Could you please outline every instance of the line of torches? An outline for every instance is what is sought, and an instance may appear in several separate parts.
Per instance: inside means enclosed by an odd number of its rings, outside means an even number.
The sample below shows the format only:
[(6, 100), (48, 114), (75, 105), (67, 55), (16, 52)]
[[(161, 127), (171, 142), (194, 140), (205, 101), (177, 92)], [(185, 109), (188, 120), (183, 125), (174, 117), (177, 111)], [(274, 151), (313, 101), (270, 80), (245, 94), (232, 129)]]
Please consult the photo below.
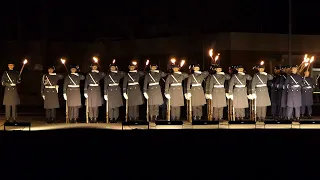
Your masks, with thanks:
[(301, 73), (302, 73), (305, 68), (307, 72), (308, 70), (309, 72), (309, 70), (311, 63), (313, 63), (315, 59), (315, 58), (314, 56), (308, 57), (308, 54), (305, 54), (304, 58), (302, 62), (298, 67), (298, 72)]

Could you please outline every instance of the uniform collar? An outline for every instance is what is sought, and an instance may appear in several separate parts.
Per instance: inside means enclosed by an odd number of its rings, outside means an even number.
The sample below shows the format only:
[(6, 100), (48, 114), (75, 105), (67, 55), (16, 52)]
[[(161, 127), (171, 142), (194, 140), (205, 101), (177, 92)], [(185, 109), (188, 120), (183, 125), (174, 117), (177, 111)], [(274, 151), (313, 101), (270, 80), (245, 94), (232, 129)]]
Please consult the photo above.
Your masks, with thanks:
[(49, 73), (49, 75), (56, 75), (56, 73)]
[(97, 70), (92, 70), (91, 72), (99, 73), (99, 71)]
[(264, 75), (268, 75), (267, 74), (266, 72), (260, 72), (260, 74)]
[(242, 72), (238, 72), (238, 74), (244, 75), (246, 74)]
[(199, 74), (201, 74), (201, 71), (194, 71), (194, 73)]
[(131, 72), (137, 72), (137, 70), (132, 70), (134, 71), (128, 71)]
[(178, 72), (173, 72), (177, 74), (182, 74), (179, 70)]
[(110, 71), (113, 73), (118, 73), (118, 71)]
[(222, 72), (220, 72), (216, 74), (220, 74), (224, 75), (226, 73)]
[(159, 73), (159, 70), (151, 70), (151, 72), (154, 72)]
[(77, 73), (70, 73), (73, 75), (79, 76), (79, 74)]

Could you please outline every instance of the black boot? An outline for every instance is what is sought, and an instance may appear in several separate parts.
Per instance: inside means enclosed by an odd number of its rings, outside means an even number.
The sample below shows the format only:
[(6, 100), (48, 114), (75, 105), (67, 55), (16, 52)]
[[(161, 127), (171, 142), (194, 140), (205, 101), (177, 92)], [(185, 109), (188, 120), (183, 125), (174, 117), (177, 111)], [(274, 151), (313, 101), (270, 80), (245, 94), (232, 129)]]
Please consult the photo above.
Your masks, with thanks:
[(56, 123), (56, 122), (55, 118), (51, 118), (52, 123)]
[(93, 118), (93, 123), (98, 123), (98, 122), (97, 118)]
[(75, 117), (73, 120), (73, 123), (77, 123), (77, 119)]
[(140, 119), (137, 117), (135, 117), (134, 120), (137, 121)]
[(197, 119), (200, 120), (201, 120), (201, 116), (198, 116)]
[(308, 117), (308, 119), (312, 119), (312, 115), (308, 115), (307, 119)]
[(95, 123), (93, 121), (93, 118), (89, 118), (89, 122), (91, 123)]
[(115, 118), (113, 118), (113, 122), (116, 123), (117, 123), (118, 120)]

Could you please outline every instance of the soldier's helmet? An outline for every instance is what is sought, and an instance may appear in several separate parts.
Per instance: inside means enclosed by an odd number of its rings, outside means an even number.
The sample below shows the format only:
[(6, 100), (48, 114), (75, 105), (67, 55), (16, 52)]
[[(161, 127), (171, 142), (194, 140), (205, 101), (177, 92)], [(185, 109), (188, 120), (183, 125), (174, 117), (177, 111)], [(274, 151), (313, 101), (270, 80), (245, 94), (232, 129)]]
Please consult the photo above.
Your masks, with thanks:
[(93, 62), (90, 66), (91, 69), (93, 66), (99, 67), (99, 64), (94, 62), (94, 64)]
[(258, 65), (257, 68), (265, 68), (265, 65)]
[(14, 66), (14, 62), (13, 61), (10, 61), (7, 63), (8, 65), (13, 64)]
[(111, 63), (110, 65), (109, 63), (109, 68), (114, 67), (117, 69), (118, 69), (118, 65), (115, 63)]
[(74, 68), (78, 70), (79, 70), (79, 65), (72, 64), (71, 66), (70, 64), (70, 69)]

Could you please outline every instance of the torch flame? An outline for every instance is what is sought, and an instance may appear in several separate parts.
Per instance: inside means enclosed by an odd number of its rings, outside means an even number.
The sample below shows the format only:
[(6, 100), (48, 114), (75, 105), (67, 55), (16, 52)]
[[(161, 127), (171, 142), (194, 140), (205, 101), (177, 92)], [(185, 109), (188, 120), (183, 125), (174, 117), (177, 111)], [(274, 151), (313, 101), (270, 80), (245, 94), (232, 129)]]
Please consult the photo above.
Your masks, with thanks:
[(312, 56), (310, 60), (310, 62), (311, 64), (314, 60), (314, 56)]
[(213, 49), (210, 49), (209, 52), (209, 56), (212, 57), (213, 55)]
[(173, 58), (171, 59), (171, 63), (175, 64), (176, 60), (177, 59)]
[(114, 58), (112, 64), (114, 64), (116, 60)]
[(66, 60), (61, 58), (62, 65), (63, 64), (65, 64)]
[(132, 62), (133, 65), (137, 65), (137, 62), (135, 61)]
[(23, 62), (23, 64), (26, 64), (28, 61), (26, 58)]
[(146, 66), (149, 65), (149, 60), (146, 61)]
[(264, 61), (261, 61), (260, 64), (261, 66), (264, 65)]
[(181, 67), (185, 64), (185, 60), (181, 60), (180, 67)]
[(309, 63), (305, 63), (305, 67), (307, 67)]
[(219, 55), (221, 54), (219, 54), (215, 56), (215, 60), (216, 62), (219, 58)]
[(96, 64), (98, 62), (98, 58), (94, 56), (93, 59)]

